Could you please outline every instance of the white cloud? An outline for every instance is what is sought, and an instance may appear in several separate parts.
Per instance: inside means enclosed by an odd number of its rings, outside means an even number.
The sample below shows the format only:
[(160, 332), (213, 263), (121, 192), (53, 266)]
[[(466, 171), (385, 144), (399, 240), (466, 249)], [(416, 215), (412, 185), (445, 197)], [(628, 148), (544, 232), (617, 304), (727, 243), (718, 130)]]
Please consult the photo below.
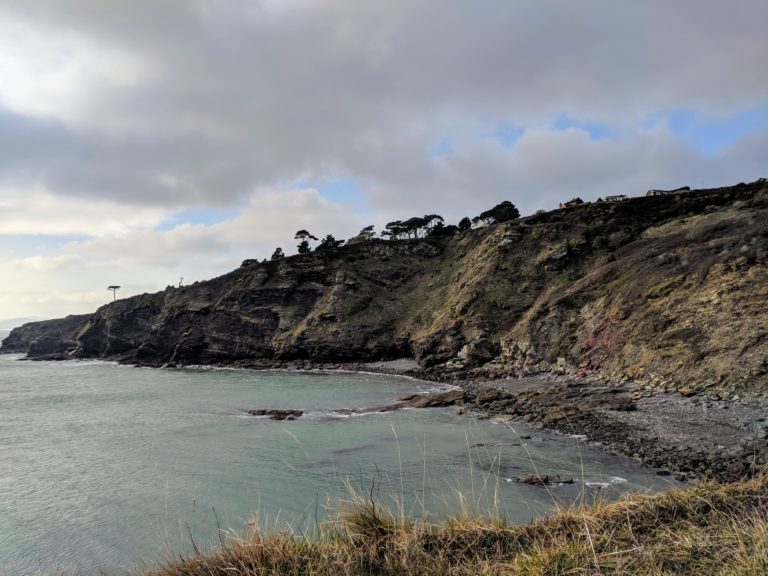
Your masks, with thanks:
[(234, 217), (211, 225), (182, 224), (167, 230), (147, 228), (119, 236), (109, 236), (68, 243), (64, 249), (80, 257), (133, 265), (139, 264), (168, 268), (184, 268), (214, 262), (221, 273), (239, 263), (232, 254), (242, 254), (248, 257), (269, 257), (276, 246), (282, 246), (287, 254), (295, 251), (294, 233), (304, 227), (320, 237), (330, 233), (339, 238), (347, 238), (357, 233), (361, 227), (362, 217), (347, 206), (324, 199), (315, 189), (294, 189), (281, 191), (264, 190), (253, 195), (247, 205)]
[(0, 89), (0, 103), (9, 109), (19, 113), (54, 118), (65, 121), (84, 121), (89, 115), (89, 108), (94, 97), (103, 97), (103, 93), (135, 87), (149, 78), (149, 71), (125, 51), (120, 51), (96, 44), (81, 35), (74, 34), (64, 29), (49, 28), (44, 30), (14, 17), (7, 12), (0, 12), (0, 75), (3, 79)]
[(170, 211), (161, 208), (136, 206), (128, 207), (118, 202), (107, 199), (103, 200), (88, 200), (61, 196), (39, 188), (0, 188), (0, 235), (85, 235), (89, 236), (122, 235), (134, 230), (158, 225), (168, 217)]
[(46, 272), (85, 265), (84, 261), (80, 257), (73, 255), (61, 255), (57, 256), (34, 256), (23, 258), (12, 259), (7, 262), (7, 266), (13, 270), (25, 270), (37, 272)]
[(107, 303), (111, 298), (111, 294), (106, 291), (73, 291), (61, 292), (53, 290), (51, 291), (29, 292), (21, 294), (0, 294), (0, 311), (13, 310), (20, 311), (23, 316), (32, 314), (43, 317), (59, 317), (70, 314), (81, 314), (95, 311), (98, 307)]

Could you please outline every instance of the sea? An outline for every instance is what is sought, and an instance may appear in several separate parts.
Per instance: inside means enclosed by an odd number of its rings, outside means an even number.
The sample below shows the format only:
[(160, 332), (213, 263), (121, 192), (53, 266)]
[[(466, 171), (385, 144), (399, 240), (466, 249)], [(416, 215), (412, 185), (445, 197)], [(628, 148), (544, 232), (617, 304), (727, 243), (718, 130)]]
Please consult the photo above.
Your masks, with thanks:
[[(438, 521), (462, 510), (503, 515), (509, 522), (524, 523), (580, 498), (615, 498), (627, 491), (655, 492), (668, 488), (668, 481), (630, 459), (605, 454), (577, 437), (551, 433), (448, 408), (417, 409), (349, 416), (336, 415), (335, 409), (378, 407), (406, 394), (435, 390), (435, 384), (407, 378), (361, 373), (281, 372), (228, 369), (151, 369), (97, 361), (27, 362), (16, 355), (0, 355), (0, 574), (85, 574), (137, 570), (198, 550), (213, 550), (232, 537), (242, 537), (257, 526), (270, 531), (287, 527), (306, 535), (358, 495), (412, 515)], [(294, 421), (277, 421), (247, 415), (247, 409), (303, 409), (306, 415)], [(546, 488), (517, 483), (517, 477), (535, 473), (557, 475), (575, 481)]]

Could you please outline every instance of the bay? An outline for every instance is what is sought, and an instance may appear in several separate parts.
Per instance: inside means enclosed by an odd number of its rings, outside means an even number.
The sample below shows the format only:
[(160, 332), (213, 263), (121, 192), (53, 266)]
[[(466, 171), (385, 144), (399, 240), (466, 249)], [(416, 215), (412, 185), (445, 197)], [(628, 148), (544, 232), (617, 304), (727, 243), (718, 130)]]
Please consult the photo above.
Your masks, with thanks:
[[(234, 370), (138, 368), (94, 361), (26, 362), (13, 355), (0, 356), (0, 574), (95, 573), (102, 568), (114, 571), (135, 569), (196, 547), (209, 550), (232, 533), (246, 533), (249, 522), (274, 527), (290, 524), (309, 531), (353, 491), (373, 496), (418, 517), (426, 511), (435, 519), (457, 512), (458, 493), (477, 512), (495, 511), (513, 522), (525, 522), (581, 495), (615, 497), (627, 490), (655, 491), (666, 488), (666, 482), (631, 460), (604, 454), (574, 438), (456, 413), (451, 409), (427, 409), (344, 417), (333, 416), (333, 409), (378, 406), (407, 393), (428, 391), (434, 384), (405, 378), (355, 373), (298, 373)], [(512, 478), (536, 472), (574, 477), (574, 484), (544, 489), (512, 482)], [(303, 409), (307, 414), (297, 421), (273, 421), (246, 415), (249, 408)]]

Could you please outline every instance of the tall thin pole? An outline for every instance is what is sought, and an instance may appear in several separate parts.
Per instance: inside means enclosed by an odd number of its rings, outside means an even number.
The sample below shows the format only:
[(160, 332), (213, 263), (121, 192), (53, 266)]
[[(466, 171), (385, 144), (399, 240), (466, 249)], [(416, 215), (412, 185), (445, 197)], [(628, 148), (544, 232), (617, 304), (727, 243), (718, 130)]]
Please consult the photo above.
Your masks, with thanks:
[(116, 293), (121, 287), (116, 285), (112, 285), (107, 288), (108, 290), (113, 292), (113, 304), (116, 300)]

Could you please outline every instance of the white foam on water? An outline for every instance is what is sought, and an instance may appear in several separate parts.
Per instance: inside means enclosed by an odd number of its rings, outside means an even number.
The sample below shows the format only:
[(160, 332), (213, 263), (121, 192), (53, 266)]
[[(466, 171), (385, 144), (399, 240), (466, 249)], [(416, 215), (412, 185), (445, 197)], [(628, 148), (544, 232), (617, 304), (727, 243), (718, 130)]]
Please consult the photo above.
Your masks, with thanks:
[(585, 480), (583, 485), (590, 487), (597, 487), (602, 488), (614, 485), (626, 483), (627, 479), (617, 476), (613, 476), (604, 481), (593, 481)]

